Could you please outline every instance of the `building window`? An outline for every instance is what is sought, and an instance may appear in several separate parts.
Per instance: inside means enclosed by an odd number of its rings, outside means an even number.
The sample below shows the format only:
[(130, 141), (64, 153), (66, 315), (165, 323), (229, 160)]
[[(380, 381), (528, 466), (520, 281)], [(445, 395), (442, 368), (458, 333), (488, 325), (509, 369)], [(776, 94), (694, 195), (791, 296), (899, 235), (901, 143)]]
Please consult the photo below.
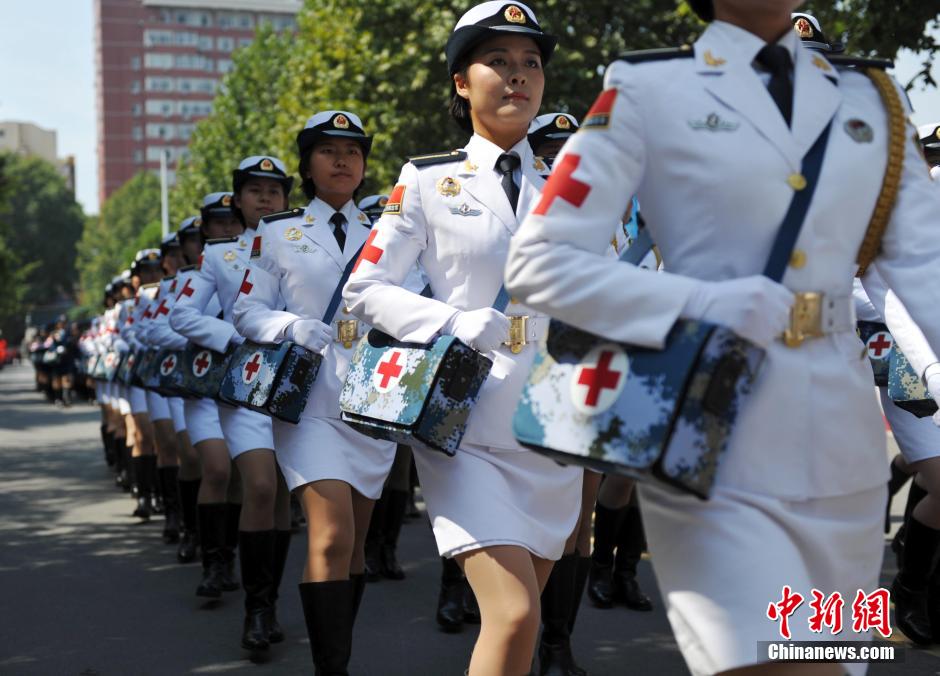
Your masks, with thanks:
[(140, 69), (141, 65), (141, 61), (139, 56), (133, 56), (130, 61), (131, 69), (136, 71)]
[(227, 73), (231, 71), (233, 67), (233, 61), (226, 59), (218, 59), (218, 72), (223, 73)]
[(141, 84), (139, 80), (135, 80), (131, 82), (130, 89), (131, 93), (138, 94), (141, 90)]
[(240, 47), (244, 47), (248, 46), (252, 43), (253, 39), (254, 38), (240, 38), (238, 42), (239, 46)]
[(142, 140), (143, 136), (142, 130), (140, 126), (134, 126), (132, 130), (132, 138), (137, 141)]
[(217, 40), (217, 47), (218, 51), (229, 52), (234, 51), (235, 47), (235, 42), (233, 38), (229, 37), (218, 37)]
[(159, 69), (168, 70), (173, 68), (174, 64), (174, 55), (167, 53), (159, 53), (149, 52), (145, 54), (144, 62), (147, 69)]
[(134, 103), (132, 106), (131, 110), (132, 112), (132, 116), (137, 117), (141, 116), (141, 105), (138, 103)]
[(139, 149), (133, 150), (133, 161), (137, 164), (141, 164), (143, 161), (143, 152)]

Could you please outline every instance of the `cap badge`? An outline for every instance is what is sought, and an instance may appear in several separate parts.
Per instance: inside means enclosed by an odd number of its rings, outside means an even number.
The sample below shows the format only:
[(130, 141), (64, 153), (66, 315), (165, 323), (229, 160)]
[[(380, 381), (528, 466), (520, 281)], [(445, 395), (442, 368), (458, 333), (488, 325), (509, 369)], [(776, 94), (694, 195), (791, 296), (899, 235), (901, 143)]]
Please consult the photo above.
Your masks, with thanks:
[(378, 204), (379, 207), (385, 207), (388, 201), (387, 197), (384, 196), (379, 199)]
[(240, 249), (244, 249), (248, 246), (247, 241), (244, 239), (240, 239), (238, 245)]
[(270, 159), (264, 158), (260, 163), (260, 169), (263, 171), (271, 171), (275, 168), (273, 163)]
[(155, 260), (158, 258), (158, 254), (153, 252), (152, 252), (148, 254), (147, 258), (150, 260)]
[(235, 260), (236, 256), (235, 252), (231, 250), (225, 252), (223, 258), (226, 262), (230, 262), (234, 260)]
[(794, 24), (794, 29), (798, 34), (801, 39), (809, 39), (813, 38), (814, 34), (813, 28), (810, 22), (805, 17), (800, 17)]
[(857, 118), (853, 118), (845, 122), (844, 129), (853, 140), (857, 143), (869, 143), (873, 141), (874, 135), (873, 129), (869, 124), (862, 120)]
[(474, 164), (468, 159), (464, 163), (464, 171), (471, 173), (478, 171), (478, 165)]
[(231, 204), (231, 196), (229, 195), (224, 195), (221, 200), (221, 202), (222, 206), (229, 207)]
[(315, 219), (314, 215), (308, 214), (305, 217), (305, 223), (306, 225), (310, 225), (314, 223)]
[(711, 50), (706, 50), (703, 55), (703, 59), (708, 66), (713, 67), (719, 67), (725, 64), (726, 60), (720, 57), (716, 57), (712, 54)]
[(197, 227), (201, 227), (202, 223), (202, 222), (201, 218), (197, 218), (193, 221), (193, 225)]
[(571, 128), (571, 124), (569, 119), (563, 115), (559, 115), (555, 121), (555, 125), (558, 129), (567, 130)]
[(339, 114), (334, 118), (333, 123), (334, 127), (340, 129), (348, 129), (350, 125), (349, 119), (343, 114)]
[(367, 223), (369, 220), (367, 216), (364, 213), (360, 212), (358, 216), (358, 219), (360, 223)]
[(458, 195), (461, 191), (460, 183), (452, 177), (444, 177), (437, 182), (437, 189), (440, 194), (444, 196), (448, 196), (452, 197)]
[(290, 241), (296, 241), (302, 238), (302, 231), (295, 227), (291, 227), (285, 231), (285, 238)]
[(934, 136), (938, 139), (940, 139), (940, 127), (938, 127), (934, 134)]
[(524, 12), (517, 6), (511, 5), (505, 9), (504, 15), (507, 21), (511, 23), (524, 24), (526, 23), (526, 17)]
[(546, 165), (541, 157), (535, 156), (534, 161), (533, 168), (539, 172), (543, 172), (547, 170), (547, 166)]

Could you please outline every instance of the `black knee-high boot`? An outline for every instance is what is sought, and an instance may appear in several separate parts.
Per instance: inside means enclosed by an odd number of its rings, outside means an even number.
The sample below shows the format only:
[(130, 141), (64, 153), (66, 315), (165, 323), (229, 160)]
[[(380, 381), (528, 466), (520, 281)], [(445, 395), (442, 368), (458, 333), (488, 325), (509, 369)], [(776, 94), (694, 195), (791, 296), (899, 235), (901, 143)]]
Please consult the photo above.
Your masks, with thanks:
[(165, 514), (164, 503), (163, 488), (160, 479), (157, 463), (157, 455), (147, 455), (149, 465), (148, 472), (151, 479), (151, 490), (153, 509), (154, 514)]
[(126, 437), (116, 437), (115, 444), (116, 462), (118, 471), (115, 477), (115, 485), (126, 492), (131, 491), (131, 468), (132, 446), (127, 445)]
[(389, 490), (384, 518), (383, 540), (381, 544), (381, 556), (382, 574), (387, 578), (393, 580), (402, 580), (406, 577), (397, 559), (397, 545), (407, 506), (408, 496), (407, 491)]
[(198, 495), (201, 479), (189, 480), (179, 479), (178, 483), (182, 521), (182, 531), (177, 553), (177, 560), (181, 563), (188, 563), (194, 561), (196, 557), (198, 544), (198, 528), (197, 505)]
[(569, 619), (569, 633), (573, 633), (578, 613), (583, 597), (591, 565), (591, 557), (578, 555), (575, 579), (574, 601), (571, 610), (571, 615)]
[(223, 560), (224, 564), (222, 590), (227, 592), (236, 591), (241, 587), (235, 571), (236, 548), (239, 540), (238, 536), (240, 515), (242, 506), (237, 503), (226, 503), (227, 511), (226, 510), (225, 536), (223, 546)]
[(892, 585), (891, 593), (895, 604), (895, 618), (898, 628), (912, 641), (921, 645), (927, 645), (933, 642), (927, 603), (927, 592), (930, 575), (940, 542), (940, 531), (926, 526), (912, 516), (907, 525), (907, 533), (905, 537), (903, 564)]
[(542, 633), (538, 649), (539, 663), (539, 676), (586, 676), (586, 672), (577, 665), (571, 652), (569, 623), (571, 618), (572, 606), (575, 601), (575, 591), (578, 557), (575, 553), (564, 556), (554, 565), (541, 596)]
[(612, 577), (614, 557), (613, 555), (620, 523), (624, 513), (624, 509), (610, 509), (598, 502), (595, 507), (594, 518), (594, 549), (591, 556), (592, 564), (589, 572), (588, 591), (588, 596), (597, 607), (606, 608), (612, 607), (614, 599), (612, 583)]
[(383, 571), (382, 561), (381, 557), (388, 498), (390, 491), (386, 485), (381, 496), (374, 504), (364, 546), (365, 553), (364, 574), (367, 582), (376, 582), (382, 579)]
[(364, 574), (350, 574), (350, 580), (352, 581), (354, 593), (353, 592), (352, 619), (354, 624), (359, 611), (364, 593), (366, 580)]
[(100, 430), (106, 463), (108, 467), (113, 467), (115, 463), (113, 444), (113, 437), (112, 433), (108, 432), (106, 423), (101, 423)]
[(239, 531), (239, 554), (241, 565), (242, 583), (245, 593), (245, 616), (241, 641), (242, 647), (248, 650), (265, 650), (269, 649), (268, 626), (266, 620), (271, 610), (276, 552), (276, 531), (272, 529), (263, 531)]
[(913, 481), (910, 487), (907, 500), (902, 524), (899, 528), (892, 541), (891, 546), (893, 552), (895, 553), (897, 565), (899, 569), (903, 566), (903, 557), (906, 532), (907, 526), (911, 519), (913, 510), (920, 501), (927, 495), (927, 491)]
[(159, 481), (162, 490), (164, 503), (164, 527), (162, 535), (165, 544), (174, 544), (180, 541), (181, 518), (180, 513), (180, 499), (178, 487), (179, 466), (167, 466), (158, 468)]
[(152, 482), (150, 456), (140, 456), (132, 459), (133, 472), (135, 491), (137, 495), (137, 506), (132, 516), (138, 517), (145, 521), (149, 520), (152, 513), (152, 505), (151, 490)]
[(653, 609), (652, 602), (639, 586), (636, 578), (637, 566), (641, 558), (645, 542), (641, 513), (634, 499), (627, 507), (619, 530), (612, 582), (614, 597), (617, 602), (622, 603), (631, 609), (639, 611), (649, 611)]
[(442, 571), (436, 619), (439, 626), (446, 632), (451, 633), (460, 631), (463, 625), (465, 585), (463, 574), (458, 564), (451, 558), (441, 557)]
[(196, 590), (196, 595), (209, 598), (221, 598), (225, 566), (224, 553), (226, 530), (227, 507), (225, 503), (198, 504), (199, 529), (201, 544), (203, 569), (201, 581)]
[(271, 591), (270, 611), (265, 616), (268, 639), (270, 643), (280, 643), (285, 639), (284, 632), (278, 621), (276, 614), (276, 604), (279, 597), (279, 590), (288, 556), (292, 530), (275, 530), (275, 539), (274, 580)]
[(352, 649), (352, 629), (354, 621), (355, 583), (352, 579), (336, 581), (302, 583), (298, 585), (316, 676), (348, 676), (348, 665)]
[(911, 477), (911, 474), (903, 471), (898, 467), (897, 460), (903, 456), (897, 455), (892, 460), (890, 464), (890, 470), (891, 474), (888, 483), (888, 493), (886, 506), (884, 530), (886, 534), (890, 531), (890, 511), (893, 498), (896, 494)]

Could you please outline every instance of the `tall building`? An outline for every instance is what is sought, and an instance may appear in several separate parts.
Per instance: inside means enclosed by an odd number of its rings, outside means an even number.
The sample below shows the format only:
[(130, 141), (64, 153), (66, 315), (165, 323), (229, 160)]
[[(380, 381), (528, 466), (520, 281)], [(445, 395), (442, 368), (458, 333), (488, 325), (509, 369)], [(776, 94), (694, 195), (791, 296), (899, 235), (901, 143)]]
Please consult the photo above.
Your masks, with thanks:
[(267, 22), (278, 30), (295, 28), (295, 14), (302, 6), (302, 0), (95, 0), (96, 74), (99, 199), (102, 204), (107, 197), (141, 169), (159, 170), (161, 154), (166, 151), (171, 168), (187, 151), (187, 145), (197, 121), (211, 113), (213, 99), (222, 78), (232, 67), (232, 52), (252, 41), (256, 28)]
[(74, 156), (69, 155), (64, 158), (57, 158), (57, 135), (55, 131), (47, 130), (29, 122), (0, 121), (0, 151), (4, 151), (41, 158), (55, 166), (58, 172), (62, 175), (73, 195), (75, 191), (75, 163)]

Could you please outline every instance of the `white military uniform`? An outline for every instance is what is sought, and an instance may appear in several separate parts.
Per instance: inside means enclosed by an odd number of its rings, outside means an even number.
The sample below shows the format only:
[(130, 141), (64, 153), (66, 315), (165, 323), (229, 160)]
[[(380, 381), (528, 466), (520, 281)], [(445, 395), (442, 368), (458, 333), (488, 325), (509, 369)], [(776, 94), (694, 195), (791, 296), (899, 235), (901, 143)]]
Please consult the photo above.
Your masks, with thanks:
[[(884, 323), (886, 314), (891, 318), (889, 330), (897, 347), (903, 351), (902, 343), (909, 348), (906, 352), (914, 353), (913, 345), (919, 351), (933, 352), (919, 329), (905, 312), (886, 313), (886, 304), (900, 303), (897, 297), (892, 294), (876, 269), (867, 272), (863, 280), (856, 280), (853, 292), (855, 297), (857, 314), (860, 320)], [(887, 387), (878, 387), (878, 392), (883, 410), (902, 455), (909, 464), (940, 455), (940, 430), (930, 417), (919, 418), (895, 405), (888, 395)]]
[[(261, 254), (253, 260), (242, 292), (235, 301), (234, 318), (236, 329), (249, 340), (264, 343), (279, 343), (286, 339), (291, 324), (298, 319), (322, 319), (346, 266), (366, 240), (370, 231), (368, 218), (350, 201), (340, 209), (347, 221), (345, 248), (340, 251), (330, 223), (334, 209), (316, 197), (305, 208), (266, 220), (259, 226)], [(274, 421), (274, 440), (279, 465), (290, 489), (319, 480), (339, 480), (347, 483), (367, 498), (378, 499), (395, 455), (396, 444), (363, 436), (340, 421), (338, 400), (353, 349), (335, 340), (323, 350), (323, 360), (299, 424)], [(369, 329), (360, 324), (360, 335)], [(342, 309), (337, 312), (337, 319), (344, 317)]]
[[(197, 266), (189, 265), (178, 270), (176, 277), (170, 284), (167, 294), (163, 300), (165, 304), (154, 316), (148, 331), (148, 336), (154, 345), (164, 349), (181, 350), (186, 347), (187, 341), (185, 337), (172, 329), (168, 320), (178, 299), (193, 294), (192, 278)], [(223, 439), (217, 403), (211, 399), (191, 398), (182, 401), (184, 419), (187, 432), (193, 445), (212, 439)], [(216, 295), (211, 295), (204, 311), (214, 317), (222, 310)]]
[[(158, 326), (166, 324), (169, 305), (175, 296), (176, 282), (176, 275), (165, 277), (160, 281), (156, 295), (144, 312), (136, 334), (137, 338), (150, 350), (158, 350), (163, 347), (159, 341)], [(147, 391), (147, 401), (152, 420), (172, 419), (174, 430), (177, 433), (186, 430), (183, 401), (181, 397), (166, 397), (155, 392)]]
[[(508, 288), (546, 313), (611, 339), (658, 348), (684, 307), (698, 279), (715, 281), (760, 274), (793, 193), (789, 183), (803, 156), (831, 118), (832, 126), (818, 187), (797, 244), (804, 265), (788, 269), (782, 283), (794, 292), (815, 291), (850, 307), (856, 256), (880, 189), (887, 158), (887, 116), (876, 89), (862, 73), (834, 69), (823, 57), (804, 48), (790, 30), (779, 42), (794, 55), (793, 129), (788, 128), (752, 63), (764, 43), (754, 35), (723, 22), (713, 22), (695, 44), (693, 57), (611, 66), (606, 75), (608, 91), (555, 163), (555, 198), (544, 215), (529, 215), (514, 241), (507, 268)], [(807, 596), (812, 587), (853, 600), (857, 588), (870, 592), (878, 587), (887, 468), (884, 427), (871, 392), (871, 374), (854, 331), (847, 327), (789, 350), (781, 341), (770, 345), (760, 378), (739, 417), (709, 503), (649, 485), (641, 487), (649, 542), (671, 622), (684, 655), (694, 674), (712, 673), (754, 663), (756, 641), (779, 639), (776, 625), (765, 618), (768, 604), (779, 600), (783, 584)], [(918, 151), (908, 143), (899, 198), (875, 266), (903, 300), (932, 345), (940, 344), (940, 286), (922, 283), (936, 275), (940, 243), (933, 224), (940, 207)], [(599, 256), (608, 240), (605, 222), (621, 213), (635, 191), (668, 271), (653, 276), (624, 264), (613, 265)], [(828, 636), (808, 632), (805, 605), (789, 621), (795, 639), (820, 640)], [(579, 184), (590, 190), (581, 200), (564, 198)], [(570, 154), (576, 170), (563, 177), (558, 168)], [(845, 665), (850, 673), (864, 672), (864, 665)], [(848, 631), (840, 639), (868, 639)]]
[[(500, 288), (507, 249), (518, 222), (494, 166), (503, 149), (475, 134), (466, 145), (467, 158), (421, 166), (406, 163), (385, 212), (376, 225), (371, 258), (365, 255), (343, 292), (351, 312), (399, 340), (422, 343), (432, 341), (455, 312), (492, 307)], [(547, 317), (532, 309), (511, 302), (506, 314), (529, 315), (529, 344), (517, 355), (504, 346), (488, 354), (495, 362), (470, 415), (465, 436), (455, 457), (417, 449), (414, 454), (440, 553), (446, 557), (492, 545), (518, 545), (545, 559), (559, 559), (580, 510), (582, 469), (560, 465), (520, 447), (512, 434), (511, 419), (535, 354), (535, 344), (547, 331)], [(511, 149), (522, 159), (516, 178), (520, 191), (517, 213), (525, 213), (537, 200), (549, 169), (533, 152), (525, 138)], [(404, 288), (403, 283), (417, 260), (430, 282), (434, 298), (426, 298)], [(609, 246), (617, 218), (608, 219), (606, 242)]]
[[(254, 229), (247, 229), (232, 241), (208, 243), (204, 249), (201, 264), (189, 279), (193, 293), (180, 299), (174, 306), (170, 316), (171, 327), (198, 345), (223, 353), (230, 343), (242, 341), (232, 323), (232, 309), (247, 268), (252, 243), (255, 233)], [(247, 451), (259, 449), (273, 449), (272, 423), (269, 417), (251, 410), (220, 403), (218, 407), (219, 418), (230, 456), (234, 458)], [(215, 296), (221, 304), (222, 318), (207, 312), (208, 303)]]
[[(136, 338), (136, 325), (140, 320), (145, 309), (156, 290), (154, 286), (149, 288), (141, 286), (138, 290), (137, 295), (132, 299), (128, 299), (121, 304), (121, 310), (118, 316), (118, 329), (121, 340), (117, 342), (119, 351), (123, 354), (130, 350), (138, 350), (144, 347)], [(123, 393), (123, 397), (127, 402), (127, 408), (122, 404), (122, 413), (140, 414), (148, 413), (146, 391), (136, 386), (126, 386), (120, 383), (116, 383)]]

